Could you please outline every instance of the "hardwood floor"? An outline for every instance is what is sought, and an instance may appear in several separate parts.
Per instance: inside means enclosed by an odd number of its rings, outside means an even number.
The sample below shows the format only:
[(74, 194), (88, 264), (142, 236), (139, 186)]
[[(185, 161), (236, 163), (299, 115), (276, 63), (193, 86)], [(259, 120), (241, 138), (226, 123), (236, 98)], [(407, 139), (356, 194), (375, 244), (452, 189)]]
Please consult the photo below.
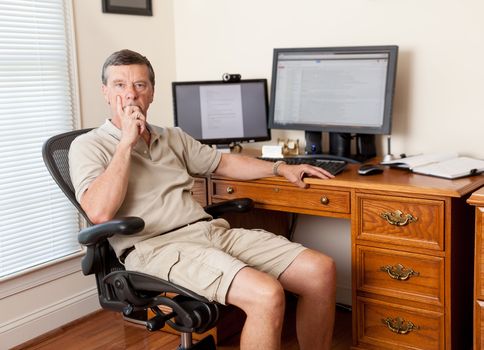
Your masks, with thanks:
[[(29, 350), (74, 349), (99, 350), (104, 349), (120, 350), (125, 349), (136, 350), (140, 349), (147, 350), (175, 350), (179, 344), (179, 336), (163, 332), (149, 332), (143, 326), (124, 321), (119, 313), (101, 310), (26, 343), (16, 347), (11, 350)], [(351, 312), (337, 308), (332, 350), (348, 350), (351, 345)], [(282, 350), (297, 350), (298, 346), (295, 334), (294, 310), (289, 307), (283, 333)], [(235, 336), (218, 345), (217, 350), (239, 350), (239, 336)]]

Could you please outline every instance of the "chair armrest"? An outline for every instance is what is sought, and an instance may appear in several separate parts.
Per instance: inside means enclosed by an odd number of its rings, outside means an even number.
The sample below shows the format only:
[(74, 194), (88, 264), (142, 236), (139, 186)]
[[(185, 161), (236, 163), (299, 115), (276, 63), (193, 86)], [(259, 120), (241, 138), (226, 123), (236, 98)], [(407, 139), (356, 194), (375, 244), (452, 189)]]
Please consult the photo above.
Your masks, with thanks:
[(232, 212), (240, 212), (238, 213), (246, 212), (252, 209), (254, 206), (253, 200), (249, 198), (239, 198), (237, 199), (229, 200), (218, 203), (216, 203), (209, 205), (204, 208), (207, 213), (216, 218), (220, 216), (225, 213)]
[(122, 218), (115, 219), (99, 224), (93, 225), (82, 230), (80, 232), (78, 236), (78, 240), (82, 245), (91, 246), (112, 236), (115, 234), (129, 235), (137, 233), (143, 230), (145, 223), (140, 217), (124, 217)]

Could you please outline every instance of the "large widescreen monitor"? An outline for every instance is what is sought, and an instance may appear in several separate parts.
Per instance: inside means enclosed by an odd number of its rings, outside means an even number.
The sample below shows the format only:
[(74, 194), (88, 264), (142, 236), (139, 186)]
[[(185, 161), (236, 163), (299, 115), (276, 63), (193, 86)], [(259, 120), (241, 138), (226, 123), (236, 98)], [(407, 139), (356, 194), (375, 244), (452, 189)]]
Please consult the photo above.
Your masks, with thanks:
[[(322, 132), (329, 132), (335, 141), (331, 144), (340, 152), (347, 153), (344, 144), (354, 133), (369, 144), (359, 145), (364, 148), (374, 148), (374, 134), (391, 134), (392, 105), (394, 92), (398, 50), (398, 46), (360, 46), (353, 47), (297, 48), (274, 49), (269, 122), (269, 128), (302, 130), (306, 131), (306, 143), (317, 143)], [(315, 144), (313, 149), (306, 147), (306, 153), (322, 151)]]
[(237, 144), (244, 141), (261, 141), (270, 140), (270, 132), (268, 128), (268, 102), (267, 79), (248, 79), (250, 80), (228, 81), (230, 82), (212, 81), (172, 82), (175, 126), (179, 127), (196, 139), (205, 144), (222, 145)]

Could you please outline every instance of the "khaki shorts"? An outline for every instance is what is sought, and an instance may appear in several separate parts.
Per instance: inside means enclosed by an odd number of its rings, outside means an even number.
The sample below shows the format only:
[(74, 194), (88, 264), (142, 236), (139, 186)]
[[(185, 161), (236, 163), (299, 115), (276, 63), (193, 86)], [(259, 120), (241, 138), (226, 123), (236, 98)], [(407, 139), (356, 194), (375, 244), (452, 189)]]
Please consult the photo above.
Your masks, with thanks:
[(278, 278), (292, 262), (305, 248), (301, 244), (292, 242), (283, 237), (262, 230), (230, 229), (229, 224), (223, 219), (217, 219), (208, 222), (204, 221), (189, 225), (178, 230), (137, 243), (134, 250), (126, 257), (125, 266), (127, 270), (142, 272), (159, 277), (184, 287), (210, 300), (214, 300), (222, 304), (226, 304), (226, 295), (235, 276), (243, 267), (249, 266)]

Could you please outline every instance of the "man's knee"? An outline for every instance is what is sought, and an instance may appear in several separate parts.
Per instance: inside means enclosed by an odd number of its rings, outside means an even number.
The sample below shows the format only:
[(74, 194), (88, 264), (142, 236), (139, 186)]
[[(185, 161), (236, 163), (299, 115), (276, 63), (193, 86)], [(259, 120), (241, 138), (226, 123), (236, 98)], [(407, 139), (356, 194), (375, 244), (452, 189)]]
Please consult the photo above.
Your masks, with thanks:
[(301, 295), (319, 293), (332, 290), (335, 288), (336, 280), (336, 268), (334, 260), (332, 258), (314, 250), (308, 249), (298, 256), (294, 262), (284, 273), (280, 278), (284, 286), (289, 290)]
[(256, 287), (258, 297), (263, 303), (272, 307), (283, 307), (285, 302), (285, 297), (284, 290), (280, 283), (276, 279), (272, 279), (271, 283), (267, 283), (264, 285)]
[(317, 266), (322, 274), (326, 276), (335, 276), (336, 272), (336, 265), (334, 260), (330, 257), (319, 253), (318, 256), (319, 262), (318, 262), (314, 265)]
[(271, 282), (255, 285), (251, 306), (245, 311), (248, 318), (263, 320), (271, 324), (271, 327), (278, 329), (282, 326), (284, 318), (285, 308), (285, 293), (283, 288), (277, 280), (271, 278)]
[(267, 274), (250, 269), (243, 269), (233, 282), (228, 294), (227, 301), (241, 308), (246, 312), (273, 309), (284, 309), (285, 299), (284, 289), (278, 280)]
[(314, 259), (312, 266), (309, 273), (313, 281), (313, 285), (316, 289), (323, 290), (331, 290), (335, 288), (336, 280), (336, 265), (333, 259), (318, 252)]
[(275, 279), (269, 276), (264, 282), (253, 285), (251, 296), (251, 302), (250, 309), (254, 312), (264, 312), (264, 313), (268, 312), (278, 314), (283, 314), (285, 307), (285, 295), (284, 290), (280, 283)]
[(311, 276), (319, 280), (322, 276), (324, 279), (334, 279), (336, 275), (336, 266), (334, 260), (330, 257), (319, 252), (315, 251), (311, 251), (309, 258), (309, 262), (307, 268), (307, 273)]

